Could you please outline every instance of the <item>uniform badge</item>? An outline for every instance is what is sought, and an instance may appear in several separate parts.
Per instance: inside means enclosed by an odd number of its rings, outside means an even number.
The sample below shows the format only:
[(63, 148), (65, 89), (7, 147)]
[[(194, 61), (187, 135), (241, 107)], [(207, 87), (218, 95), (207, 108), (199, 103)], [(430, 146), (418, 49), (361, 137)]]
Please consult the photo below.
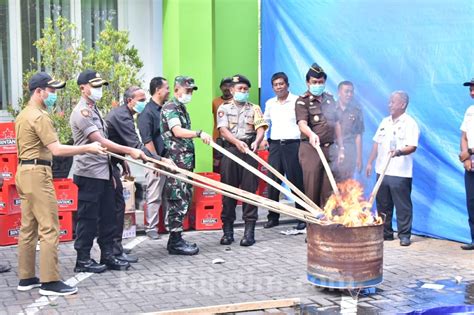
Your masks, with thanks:
[(314, 121), (317, 122), (319, 122), (320, 119), (318, 115), (315, 115), (314, 117)]
[(90, 111), (86, 109), (82, 109), (81, 112), (81, 114), (85, 117), (90, 117)]
[(303, 105), (304, 107), (305, 103), (306, 102), (301, 101), (297, 101), (296, 104), (301, 105)]
[(330, 102), (330, 100), (327, 100), (328, 105)]
[(219, 111), (218, 113), (218, 117), (223, 117), (224, 116), (224, 112), (223, 111)]

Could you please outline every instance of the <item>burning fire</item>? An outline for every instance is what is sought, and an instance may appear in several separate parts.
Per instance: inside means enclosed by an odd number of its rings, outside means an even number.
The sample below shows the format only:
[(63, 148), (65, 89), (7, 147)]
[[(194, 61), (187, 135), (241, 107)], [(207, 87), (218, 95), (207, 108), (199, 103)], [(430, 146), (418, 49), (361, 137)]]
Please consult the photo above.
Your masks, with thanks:
[(325, 220), (341, 224), (347, 227), (352, 227), (382, 224), (383, 219), (375, 213), (375, 217), (371, 212), (369, 202), (363, 199), (363, 187), (357, 180), (350, 179), (338, 184), (338, 186), (340, 193), (340, 197), (338, 197), (334, 194), (330, 196), (324, 208), (324, 216), (323, 220)]

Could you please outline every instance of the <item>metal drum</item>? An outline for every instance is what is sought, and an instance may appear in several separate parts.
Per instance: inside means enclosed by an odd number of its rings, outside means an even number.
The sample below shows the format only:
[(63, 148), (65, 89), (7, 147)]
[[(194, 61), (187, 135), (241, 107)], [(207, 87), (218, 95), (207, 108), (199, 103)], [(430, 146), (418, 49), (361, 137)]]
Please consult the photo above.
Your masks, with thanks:
[(318, 286), (331, 288), (346, 289), (354, 289), (374, 286), (383, 282), (383, 224), (370, 226), (354, 227), (347, 227), (337, 224), (328, 225), (308, 224), (307, 231), (308, 258), (307, 275), (308, 281)]

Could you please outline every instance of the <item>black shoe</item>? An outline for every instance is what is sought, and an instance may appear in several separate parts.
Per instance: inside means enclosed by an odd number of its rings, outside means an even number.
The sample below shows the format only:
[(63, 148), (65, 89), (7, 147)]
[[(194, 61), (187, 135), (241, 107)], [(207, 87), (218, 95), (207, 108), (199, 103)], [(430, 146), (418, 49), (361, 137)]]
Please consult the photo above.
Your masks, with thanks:
[(115, 258), (121, 261), (125, 261), (131, 263), (136, 263), (138, 262), (138, 258), (137, 257), (133, 255), (129, 255), (124, 252), (121, 252), (123, 253), (119, 255), (115, 255)]
[(255, 232), (255, 226), (256, 222), (245, 222), (244, 237), (241, 239), (240, 246), (251, 246), (256, 243), (255, 242), (254, 234)]
[(392, 235), (384, 235), (384, 240), (387, 241), (393, 241), (394, 239), (393, 233)]
[(474, 250), (474, 242), (467, 244), (461, 246), (461, 249), (466, 250)]
[(170, 255), (194, 255), (198, 254), (199, 250), (198, 246), (193, 246), (182, 239), (181, 232), (171, 232), (168, 240), (167, 249)]
[(77, 287), (73, 287), (66, 284), (62, 281), (52, 281), (54, 282), (50, 282), (44, 283), (42, 284), (39, 290), (39, 294), (46, 296), (64, 296), (71, 295), (77, 293), (78, 289)]
[(107, 270), (107, 266), (103, 264), (98, 264), (95, 260), (91, 259), (83, 261), (79, 260), (76, 261), (75, 269), (74, 267), (74, 272), (78, 273), (80, 272), (97, 273), (101, 273)]
[(4, 273), (10, 271), (11, 267), (10, 265), (0, 265), (0, 273)]
[(271, 228), (279, 225), (279, 220), (272, 219), (268, 220), (264, 225), (264, 228)]
[(306, 229), (306, 223), (302, 221), (300, 221), (300, 223), (299, 221), (295, 227), (296, 230), (302, 230)]
[(122, 261), (117, 259), (113, 255), (109, 255), (105, 257), (102, 257), (100, 263), (105, 265), (107, 269), (111, 270), (124, 271), (130, 268), (130, 263), (126, 261)]
[(31, 278), (25, 279), (21, 279), (19, 282), (19, 286), (18, 284), (17, 289), (19, 291), (25, 292), (23, 291), (28, 291), (41, 286), (41, 284), (39, 278), (35, 277)]
[(409, 238), (407, 237), (404, 237), (400, 238), (400, 246), (410, 246), (411, 244), (411, 242)]
[(127, 254), (127, 255), (131, 253), (132, 251), (132, 250), (127, 248), (123, 248), (123, 253)]
[(223, 245), (231, 245), (234, 240), (234, 236), (233, 238), (234, 233), (233, 228), (233, 222), (224, 222), (223, 225), (223, 231), (224, 233), (220, 241), (220, 244)]

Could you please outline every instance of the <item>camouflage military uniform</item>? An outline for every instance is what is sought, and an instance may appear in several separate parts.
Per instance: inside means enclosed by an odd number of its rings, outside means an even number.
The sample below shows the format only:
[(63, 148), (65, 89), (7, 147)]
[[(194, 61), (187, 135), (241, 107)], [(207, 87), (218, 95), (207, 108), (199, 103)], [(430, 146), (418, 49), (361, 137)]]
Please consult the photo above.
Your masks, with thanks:
[[(191, 171), (195, 168), (195, 156), (193, 140), (188, 138), (178, 138), (173, 135), (171, 129), (176, 126), (180, 126), (186, 129), (191, 129), (191, 123), (189, 114), (186, 109), (185, 105), (181, 103), (174, 97), (162, 107), (160, 127), (164, 142), (166, 152), (166, 157), (170, 158), (178, 167)], [(183, 221), (185, 216), (188, 211), (192, 198), (192, 185), (173, 178), (167, 178), (165, 184), (163, 194), (165, 200), (166, 214), (167, 219), (165, 221), (170, 232), (179, 232), (183, 231)]]

